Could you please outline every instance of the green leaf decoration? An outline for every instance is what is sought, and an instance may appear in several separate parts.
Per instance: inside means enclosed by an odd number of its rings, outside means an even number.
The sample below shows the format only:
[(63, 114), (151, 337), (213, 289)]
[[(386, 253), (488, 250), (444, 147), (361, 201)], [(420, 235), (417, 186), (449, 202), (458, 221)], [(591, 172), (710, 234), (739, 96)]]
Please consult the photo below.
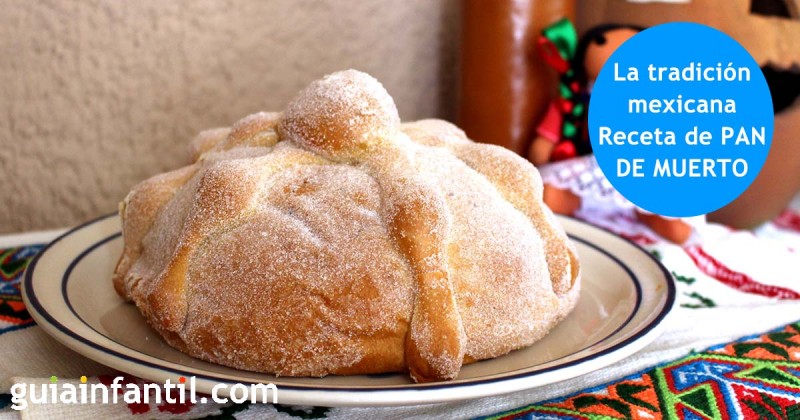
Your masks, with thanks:
[(692, 277), (683, 276), (678, 274), (673, 271), (672, 274), (674, 276), (675, 280), (686, 284), (690, 285), (696, 282), (696, 278)]
[(650, 251), (651, 255), (660, 261), (661, 259), (662, 261), (662, 256), (660, 252), (657, 250), (652, 250)]
[(571, 90), (567, 85), (561, 84), (560, 87), (560, 96), (566, 100), (568, 100), (572, 98), (573, 94)]
[(563, 136), (569, 138), (575, 135), (577, 131), (577, 129), (574, 124), (570, 122), (566, 122), (563, 126)]
[(703, 296), (696, 292), (686, 293), (684, 294), (687, 296), (695, 299), (700, 302), (697, 304), (688, 304), (690, 303), (681, 304), (681, 307), (696, 309), (703, 308), (711, 308), (717, 306), (715, 302), (711, 299)]

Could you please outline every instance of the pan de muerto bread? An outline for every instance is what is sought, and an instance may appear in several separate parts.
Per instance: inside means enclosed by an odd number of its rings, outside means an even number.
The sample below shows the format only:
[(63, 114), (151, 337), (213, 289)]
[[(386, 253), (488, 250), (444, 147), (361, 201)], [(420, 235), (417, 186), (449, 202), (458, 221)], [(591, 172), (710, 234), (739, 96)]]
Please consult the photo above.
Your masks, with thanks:
[(148, 322), (170, 345), (194, 357), (237, 368), (290, 376), (342, 375), (408, 371), (419, 382), (454, 379), (463, 364), (502, 355), (539, 340), (574, 307), (578, 295), (579, 267), (574, 248), (549, 210), (542, 204), (542, 183), (534, 166), (505, 148), (469, 141), (461, 130), (445, 121), (429, 120), (401, 124), (395, 104), (378, 80), (353, 70), (335, 73), (315, 82), (299, 94), (283, 113), (258, 113), (242, 119), (230, 128), (203, 131), (192, 144), (194, 164), (149, 179), (134, 187), (120, 207), (125, 247), (112, 281), (120, 295), (136, 304)]

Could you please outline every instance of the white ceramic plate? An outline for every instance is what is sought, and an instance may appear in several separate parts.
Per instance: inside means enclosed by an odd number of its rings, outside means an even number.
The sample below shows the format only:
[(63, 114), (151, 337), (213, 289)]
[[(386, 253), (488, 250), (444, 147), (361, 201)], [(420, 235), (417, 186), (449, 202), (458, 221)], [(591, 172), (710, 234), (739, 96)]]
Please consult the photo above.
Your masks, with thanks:
[(111, 276), (122, 249), (119, 221), (115, 214), (79, 226), (57, 239), (34, 259), (25, 274), (23, 295), (28, 309), (37, 323), (56, 339), (81, 354), (114, 368), (155, 382), (174, 381), (180, 376), (196, 376), (197, 392), (209, 393), (216, 383), (274, 383), (278, 388), (279, 402), (289, 404), (340, 406), (406, 405), (461, 400), (500, 394), (549, 384), (585, 374), (619, 360), (639, 350), (657, 336), (660, 324), (673, 305), (675, 294), (674, 283), (665, 268), (641, 248), (615, 235), (573, 219), (559, 218), (576, 243), (582, 265), (583, 288), (577, 308), (545, 338), (529, 347), (492, 360), (479, 362), (463, 367), (457, 379), (445, 383), (415, 384), (404, 374), (349, 376), (330, 376), (323, 378), (288, 378), (233, 369), (194, 359), (170, 347), (146, 323), (134, 305), (124, 302), (113, 290)]

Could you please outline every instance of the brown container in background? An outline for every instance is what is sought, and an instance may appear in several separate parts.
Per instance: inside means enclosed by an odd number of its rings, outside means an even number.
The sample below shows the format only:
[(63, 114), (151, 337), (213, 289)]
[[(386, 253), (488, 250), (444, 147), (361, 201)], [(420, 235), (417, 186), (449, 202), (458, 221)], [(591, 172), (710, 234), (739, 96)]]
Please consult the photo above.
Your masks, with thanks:
[(557, 83), (557, 74), (545, 64), (536, 51), (536, 41), (543, 28), (565, 17), (575, 20), (575, 0), (463, 0), (460, 99), (458, 114), (458, 123), (473, 140), (504, 146), (522, 155), (526, 153), (537, 122), (556, 93)]

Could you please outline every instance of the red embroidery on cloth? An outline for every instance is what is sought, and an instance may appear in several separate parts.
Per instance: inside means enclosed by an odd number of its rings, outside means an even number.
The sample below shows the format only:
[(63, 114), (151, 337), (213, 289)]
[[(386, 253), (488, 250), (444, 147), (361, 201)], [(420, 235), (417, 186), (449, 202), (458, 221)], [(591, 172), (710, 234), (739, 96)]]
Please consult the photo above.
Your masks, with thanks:
[(648, 245), (652, 245), (658, 242), (658, 241), (646, 235), (642, 234), (633, 234), (619, 233), (619, 237), (620, 236), (633, 242), (641, 246)]
[(683, 248), (685, 251), (703, 273), (725, 284), (742, 292), (760, 295), (782, 299), (800, 299), (800, 293), (787, 288), (759, 283), (746, 274), (732, 270), (721, 262), (705, 252), (700, 246), (691, 246)]
[[(195, 404), (188, 402), (182, 403), (171, 403), (163, 402), (156, 407), (161, 412), (167, 412), (173, 414), (183, 414), (189, 412)], [(130, 383), (139, 385), (140, 398), (143, 402), (144, 392), (144, 381), (130, 375), (120, 374), (123, 378), (121, 383), (122, 387), (116, 391), (121, 396), (127, 391), (126, 384)], [(127, 405), (130, 412), (134, 415), (148, 413), (151, 408), (149, 404), (141, 403), (128, 403)], [(112, 384), (116, 376), (110, 375), (98, 375), (99, 382), (107, 386)]]
[(622, 230), (617, 228), (617, 226), (613, 226), (599, 225), (595, 224), (596, 226), (600, 226), (615, 234), (619, 236), (635, 243), (641, 246), (646, 246), (655, 244), (659, 242), (658, 240), (646, 234), (642, 233), (634, 233), (626, 232)]
[[(149, 404), (141, 403), (126, 403), (131, 414), (143, 414), (149, 412), (150, 410)], [(128, 375), (119, 375), (123, 377), (121, 384), (123, 386), (117, 390), (117, 395), (123, 396), (126, 390), (125, 385), (129, 383), (138, 384), (136, 378)], [(110, 387), (116, 376), (108, 375), (99, 375), (98, 380), (103, 384)], [(143, 399), (143, 391), (140, 386), (140, 399)]]
[(777, 226), (786, 229), (792, 230), (796, 232), (800, 232), (800, 213), (792, 210), (787, 209), (778, 216), (773, 222)]

